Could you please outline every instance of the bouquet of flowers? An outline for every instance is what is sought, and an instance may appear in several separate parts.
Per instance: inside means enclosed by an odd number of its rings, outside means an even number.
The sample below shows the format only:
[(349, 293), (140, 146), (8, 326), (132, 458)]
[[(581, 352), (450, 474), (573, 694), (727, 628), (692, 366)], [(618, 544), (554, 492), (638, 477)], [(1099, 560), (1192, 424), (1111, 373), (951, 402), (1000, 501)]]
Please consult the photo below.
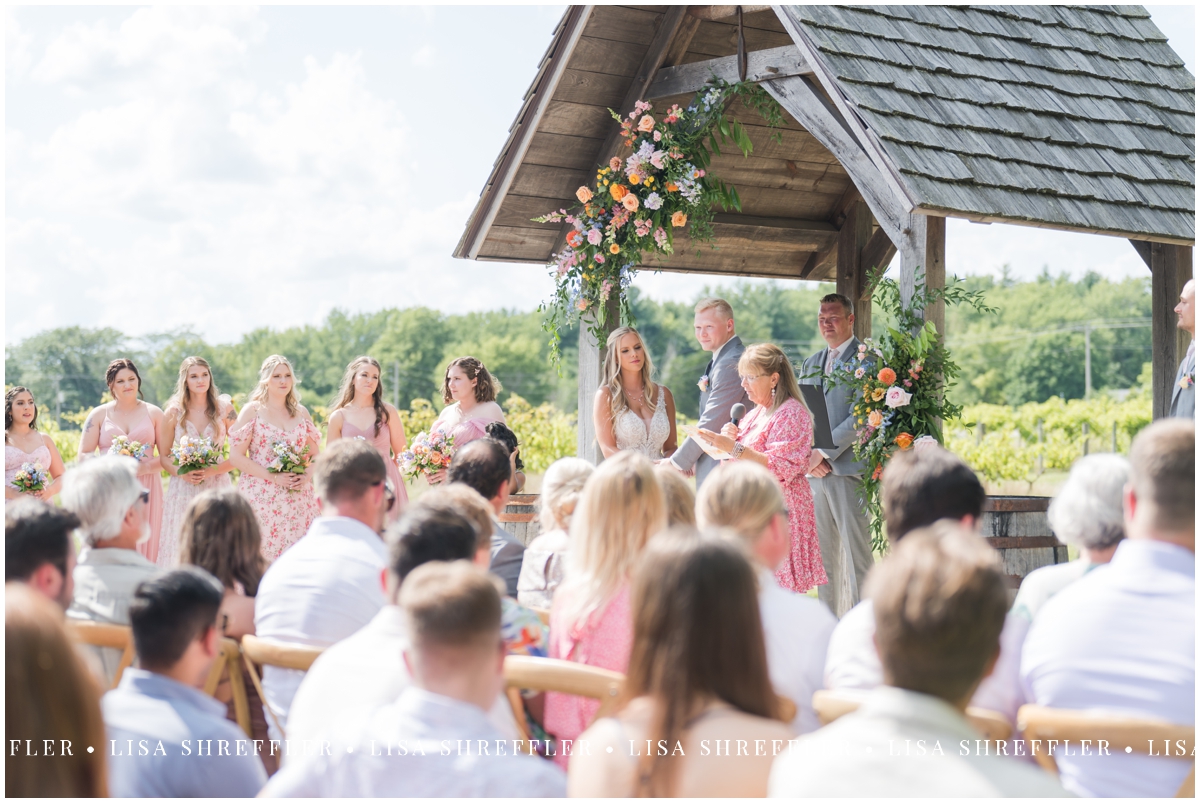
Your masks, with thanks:
[(310, 446), (306, 443), (299, 449), (292, 443), (286, 440), (277, 440), (272, 442), (271, 449), (275, 457), (272, 463), (267, 467), (270, 473), (292, 473), (300, 475), (304, 474), (310, 462)]
[(131, 440), (127, 437), (123, 435), (114, 438), (108, 452), (109, 454), (127, 456), (132, 457), (139, 461), (145, 457), (147, 453), (147, 446), (135, 440)]
[(48, 475), (37, 463), (25, 462), (19, 469), (13, 478), (12, 483), (21, 493), (35, 493), (43, 490), (51, 480)]
[(195, 438), (184, 436), (171, 448), (171, 454), (179, 476), (216, 465), (219, 461), (219, 452), (213, 444), (210, 438)]
[(405, 476), (411, 481), (420, 475), (430, 475), (448, 467), (451, 461), (454, 441), (453, 436), (437, 431), (423, 432), (416, 436), (409, 448), (400, 455), (400, 467)]
[(865, 339), (854, 356), (836, 363), (830, 381), (855, 387), (858, 397), (852, 409), (857, 435), (854, 445), (855, 458), (867, 462), (864, 484), (865, 503), (871, 515), (872, 547), (883, 552), (886, 548), (879, 494), (880, 480), (884, 465), (896, 451), (942, 442), (942, 423), (961, 417), (962, 408), (946, 400), (946, 392), (959, 372), (933, 323), (924, 320), (923, 311), (939, 299), (949, 304), (967, 303), (982, 313), (995, 311), (984, 304), (982, 292), (966, 290), (954, 279), (943, 289), (927, 289), (919, 273), (918, 289), (906, 308), (902, 303), (898, 284), (878, 271), (871, 276), (871, 295), (896, 324), (887, 328), (881, 337)]

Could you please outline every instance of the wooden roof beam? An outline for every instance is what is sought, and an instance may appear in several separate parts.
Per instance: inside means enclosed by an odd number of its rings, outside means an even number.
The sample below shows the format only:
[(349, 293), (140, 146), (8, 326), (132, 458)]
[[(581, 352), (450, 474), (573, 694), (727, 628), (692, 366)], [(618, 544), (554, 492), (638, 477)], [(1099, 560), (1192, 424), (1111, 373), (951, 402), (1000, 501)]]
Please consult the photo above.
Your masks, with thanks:
[[(661, 69), (646, 93), (645, 99), (650, 100), (677, 95), (694, 93), (702, 89), (713, 75), (734, 84), (739, 80), (738, 57), (734, 55)], [(780, 47), (747, 53), (747, 81), (756, 81), (800, 75), (811, 75), (813, 71), (808, 62), (795, 45)]]
[[(736, 16), (738, 5), (710, 5), (708, 6), (691, 6), (688, 10), (689, 15), (701, 20), (712, 21), (726, 19)], [(741, 7), (744, 15), (772, 9), (771, 5), (748, 5)]]

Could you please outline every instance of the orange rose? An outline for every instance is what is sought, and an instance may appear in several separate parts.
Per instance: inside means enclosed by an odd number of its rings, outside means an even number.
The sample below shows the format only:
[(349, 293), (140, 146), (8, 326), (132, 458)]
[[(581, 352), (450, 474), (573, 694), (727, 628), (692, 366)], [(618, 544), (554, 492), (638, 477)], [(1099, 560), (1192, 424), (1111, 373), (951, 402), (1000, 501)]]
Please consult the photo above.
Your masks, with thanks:
[(653, 130), (655, 121), (653, 117), (649, 115), (643, 115), (640, 119), (638, 125), (638, 130), (642, 132), (649, 132)]
[(576, 196), (580, 202), (586, 204), (593, 198), (593, 194), (587, 186), (580, 186), (576, 192)]
[(581, 311), (585, 311), (588, 305), (586, 300), (580, 299), (577, 304), (577, 308)]
[(617, 184), (610, 185), (610, 192), (615, 201), (621, 201), (629, 192), (623, 185)]
[(883, 414), (878, 410), (874, 410), (869, 413), (867, 419), (870, 426), (877, 428), (883, 423)]
[(674, 182), (668, 181), (666, 184), (666, 190), (669, 192), (674, 192), (678, 190), (677, 186)]
[(609, 248), (610, 253), (614, 255), (619, 253), (621, 249), (619, 245), (615, 243), (612, 243)]
[(581, 233), (573, 230), (566, 236), (566, 241), (569, 246), (573, 248), (579, 247), (582, 244), (583, 238)]
[(682, 227), (686, 225), (687, 221), (687, 215), (681, 211), (677, 211), (672, 216), (671, 222), (674, 227)]
[(622, 202), (623, 207), (630, 212), (635, 212), (639, 207), (639, 201), (636, 195), (629, 193), (623, 197)]
[(895, 371), (889, 367), (883, 367), (878, 374), (878, 380), (886, 385), (890, 385), (894, 383), (897, 378)]
[(881, 476), (883, 466), (877, 466), (872, 475), (872, 480), (879, 480)]
[(914, 441), (914, 437), (910, 434), (905, 432), (900, 434), (895, 438), (895, 442), (901, 450), (906, 450), (910, 448)]

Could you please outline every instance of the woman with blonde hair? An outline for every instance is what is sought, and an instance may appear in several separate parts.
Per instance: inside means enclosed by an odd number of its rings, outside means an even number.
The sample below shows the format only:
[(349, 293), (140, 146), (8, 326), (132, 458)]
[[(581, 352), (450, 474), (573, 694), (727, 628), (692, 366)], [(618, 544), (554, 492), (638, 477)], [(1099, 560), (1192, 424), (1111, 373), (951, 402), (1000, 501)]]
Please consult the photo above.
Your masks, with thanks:
[(740, 357), (738, 367), (742, 385), (754, 406), (737, 427), (731, 423), (725, 425), (720, 434), (700, 429), (700, 436), (710, 444), (731, 454), (733, 459), (751, 461), (768, 468), (782, 487), (788, 511), (791, 544), (789, 554), (776, 570), (776, 577), (783, 588), (802, 593), (827, 582), (817, 536), (812, 492), (806, 478), (813, 439), (812, 418), (803, 403), (793, 368), (785, 353), (774, 344), (756, 344), (747, 348)]
[(524, 553), (521, 571), (518, 581), (518, 599), (522, 604), (541, 609), (549, 609), (556, 591), (565, 577), (565, 560), (570, 547), (568, 528), (586, 483), (596, 469), (585, 460), (575, 457), (566, 457), (555, 462), (547, 470), (542, 480), (540, 500), (540, 521), (542, 533), (529, 544)]
[[(6, 689), (5, 721), (6, 739), (37, 745), (37, 755), (27, 756), (24, 749), (7, 751), (5, 762), (5, 792), (7, 798), (24, 797), (68, 798), (108, 796), (105, 755), (106, 735), (99, 702), (101, 692), (63, 627), (61, 609), (23, 583), (8, 583), (5, 589), (5, 658)], [(45, 744), (72, 746), (70, 752), (55, 748), (51, 755), (42, 749)]]
[(168, 445), (160, 458), (162, 468), (171, 475), (164, 501), (160, 544), (156, 564), (164, 568), (174, 568), (179, 562), (179, 526), (190, 501), (205, 490), (231, 487), (229, 473), (233, 468), (232, 461), (222, 460), (212, 467), (191, 471), (181, 476), (169, 451), (185, 438), (198, 440), (207, 438), (220, 454), (226, 439), (228, 426), (237, 419), (229, 396), (221, 396), (213, 380), (209, 363), (201, 357), (190, 356), (182, 360), (175, 389), (166, 406), (158, 432), (158, 443)]
[(361, 437), (371, 442), (384, 459), (388, 479), (392, 485), (396, 502), (387, 515), (387, 524), (397, 520), (408, 503), (406, 488), (401, 478), (396, 460), (406, 448), (406, 437), (402, 421), (395, 407), (382, 400), (381, 365), (371, 356), (359, 356), (347, 368), (329, 419), (326, 441), (327, 445), (343, 437)]
[[(556, 594), (552, 606), (550, 656), (625, 673), (632, 643), (632, 611), (630, 599), (630, 576), (648, 542), (666, 527), (665, 499), (649, 459), (635, 452), (622, 452), (602, 464), (588, 480), (571, 522), (567, 578)], [(560, 740), (575, 740), (596, 714), (600, 702), (571, 695), (547, 693), (545, 728)], [(559, 754), (555, 760), (565, 767), (567, 758)]]
[[(487, 436), (486, 427), (490, 422), (506, 422), (503, 411), (496, 400), (503, 387), (478, 358), (467, 356), (452, 360), (445, 371), (443, 385), (443, 401), (447, 404), (430, 429), (454, 437), (453, 450), (457, 450), (467, 443)], [(443, 482), (447, 471), (443, 469), (430, 475), (427, 480), (432, 484)]]
[(295, 388), (296, 381), (290, 362), (282, 355), (271, 355), (265, 359), (260, 369), (259, 380), (231, 432), (230, 460), (241, 473), (238, 489), (248, 500), (262, 526), (262, 554), (270, 562), (303, 536), (320, 512), (308, 469), (302, 472), (278, 471), (280, 451), (298, 457), (310, 468), (319, 450), (319, 434), (308, 412), (300, 403)]
[(688, 482), (678, 470), (667, 464), (660, 464), (655, 467), (656, 476), (662, 486), (667, 508), (668, 527), (682, 526), (694, 527), (696, 523), (696, 496)]
[(621, 451), (635, 451), (653, 460), (660, 460), (672, 455), (678, 449), (673, 396), (666, 387), (652, 382), (653, 364), (639, 333), (632, 327), (625, 326), (614, 330), (607, 339), (603, 381), (595, 396), (593, 415), (598, 442), (605, 459)]

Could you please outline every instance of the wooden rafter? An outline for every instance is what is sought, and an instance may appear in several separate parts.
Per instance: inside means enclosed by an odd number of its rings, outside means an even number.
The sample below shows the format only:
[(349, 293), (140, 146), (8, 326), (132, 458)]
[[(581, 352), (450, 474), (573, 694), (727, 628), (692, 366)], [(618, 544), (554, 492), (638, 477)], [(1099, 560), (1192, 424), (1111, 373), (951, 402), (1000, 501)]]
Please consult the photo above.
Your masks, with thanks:
[[(738, 57), (734, 55), (661, 69), (647, 91), (646, 98), (650, 100), (677, 95), (694, 93), (702, 89), (711, 77), (715, 76), (731, 83), (739, 80)], [(812, 75), (812, 68), (794, 45), (751, 52), (747, 54), (747, 81), (755, 81), (799, 75)]]

